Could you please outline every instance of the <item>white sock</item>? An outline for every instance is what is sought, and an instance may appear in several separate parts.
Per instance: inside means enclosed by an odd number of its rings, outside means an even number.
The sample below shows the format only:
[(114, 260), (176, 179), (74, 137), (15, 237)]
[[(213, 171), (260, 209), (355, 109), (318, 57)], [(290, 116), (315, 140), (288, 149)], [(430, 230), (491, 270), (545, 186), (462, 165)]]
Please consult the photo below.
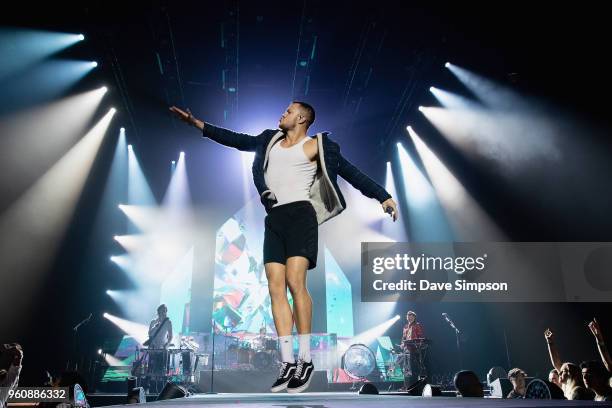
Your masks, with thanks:
[(293, 350), (293, 338), (292, 334), (287, 336), (282, 336), (278, 337), (280, 345), (281, 355), (282, 362), (289, 362), (294, 363), (295, 361)]
[(310, 333), (308, 334), (300, 334), (298, 335), (299, 345), (299, 349), (298, 358), (303, 360), (306, 362), (311, 362), (310, 343), (310, 337), (311, 337)]

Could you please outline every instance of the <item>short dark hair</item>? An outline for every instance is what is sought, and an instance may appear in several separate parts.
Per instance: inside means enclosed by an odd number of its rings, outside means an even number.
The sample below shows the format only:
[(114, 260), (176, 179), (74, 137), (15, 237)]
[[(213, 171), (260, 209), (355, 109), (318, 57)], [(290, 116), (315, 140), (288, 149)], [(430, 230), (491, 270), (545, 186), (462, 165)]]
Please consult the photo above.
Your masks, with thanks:
[(305, 102), (301, 101), (294, 100), (292, 103), (300, 105), (305, 111), (306, 113), (306, 117), (308, 125), (308, 127), (312, 125), (313, 122), (314, 124), (315, 118), (315, 111), (313, 107), (309, 104)]
[(588, 369), (591, 374), (603, 378), (609, 378), (610, 374), (602, 362), (598, 360), (592, 360), (590, 361), (583, 361), (580, 365), (580, 369)]
[(455, 374), (454, 379), (454, 384), (456, 389), (461, 396), (466, 397), (483, 397), (483, 392), (482, 385), (478, 377), (475, 372), (467, 370), (461, 370)]

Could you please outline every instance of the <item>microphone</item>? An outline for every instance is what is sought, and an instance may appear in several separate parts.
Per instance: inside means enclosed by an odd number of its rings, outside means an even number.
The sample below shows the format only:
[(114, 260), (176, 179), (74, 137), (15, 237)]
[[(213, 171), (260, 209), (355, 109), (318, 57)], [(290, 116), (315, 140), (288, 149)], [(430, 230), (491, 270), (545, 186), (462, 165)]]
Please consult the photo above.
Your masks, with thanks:
[(75, 326), (73, 327), (73, 331), (75, 331), (75, 332), (83, 325), (90, 322), (91, 319), (93, 315), (91, 312), (90, 315), (86, 318), (84, 319)]
[(389, 206), (385, 209), (385, 211), (386, 213), (391, 214), (393, 213), (393, 208)]
[(449, 318), (447, 313), (442, 313), (441, 315), (456, 332), (460, 332), (459, 331), (455, 325), (454, 325), (453, 321)]

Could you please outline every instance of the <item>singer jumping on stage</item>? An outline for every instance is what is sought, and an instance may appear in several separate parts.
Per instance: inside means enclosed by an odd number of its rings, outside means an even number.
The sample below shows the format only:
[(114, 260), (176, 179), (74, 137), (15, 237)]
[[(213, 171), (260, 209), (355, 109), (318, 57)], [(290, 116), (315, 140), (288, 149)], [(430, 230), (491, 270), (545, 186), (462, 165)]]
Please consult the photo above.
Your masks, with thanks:
[[(397, 206), (387, 191), (363, 173), (341, 155), (339, 145), (330, 139), (326, 131), (310, 138), (306, 132), (315, 120), (315, 110), (308, 103), (293, 101), (279, 119), (278, 130), (266, 130), (257, 136), (238, 133), (211, 125), (195, 118), (189, 110), (184, 111), (175, 107), (169, 108), (178, 118), (202, 131), (203, 136), (223, 145), (243, 151), (256, 152), (252, 169), (255, 184), (266, 210), (264, 244), (264, 261), (272, 307), (272, 312), (280, 344), (282, 363), (279, 376), (271, 388), (272, 393), (286, 389), (291, 393), (301, 392), (309, 386), (314, 368), (310, 354), (310, 340), (312, 313), (312, 301), (306, 286), (306, 272), (316, 266), (318, 245), (318, 225), (337, 215), (346, 208), (345, 201), (335, 179), (340, 175), (367, 197), (377, 199), (382, 205), (383, 211), (390, 213), (395, 222), (397, 218)], [(299, 352), (297, 362), (294, 358), (292, 346), (292, 328), (295, 320), (299, 341)], [(294, 312), (289, 306), (286, 291), (287, 285), (294, 300)]]

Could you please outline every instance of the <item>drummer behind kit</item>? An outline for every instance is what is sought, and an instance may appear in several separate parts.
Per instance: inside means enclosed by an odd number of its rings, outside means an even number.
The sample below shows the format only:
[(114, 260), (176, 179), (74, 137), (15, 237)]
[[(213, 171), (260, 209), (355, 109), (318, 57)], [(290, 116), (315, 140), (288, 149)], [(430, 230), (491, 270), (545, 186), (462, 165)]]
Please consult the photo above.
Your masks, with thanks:
[(278, 355), (278, 347), (277, 340), (266, 334), (265, 327), (262, 327), (257, 335), (249, 333), (243, 333), (234, 337), (238, 339), (238, 342), (230, 345), (225, 351), (226, 357), (224, 361), (224, 368), (228, 369), (251, 370), (256, 370), (263, 371), (276, 369), (279, 362)]

